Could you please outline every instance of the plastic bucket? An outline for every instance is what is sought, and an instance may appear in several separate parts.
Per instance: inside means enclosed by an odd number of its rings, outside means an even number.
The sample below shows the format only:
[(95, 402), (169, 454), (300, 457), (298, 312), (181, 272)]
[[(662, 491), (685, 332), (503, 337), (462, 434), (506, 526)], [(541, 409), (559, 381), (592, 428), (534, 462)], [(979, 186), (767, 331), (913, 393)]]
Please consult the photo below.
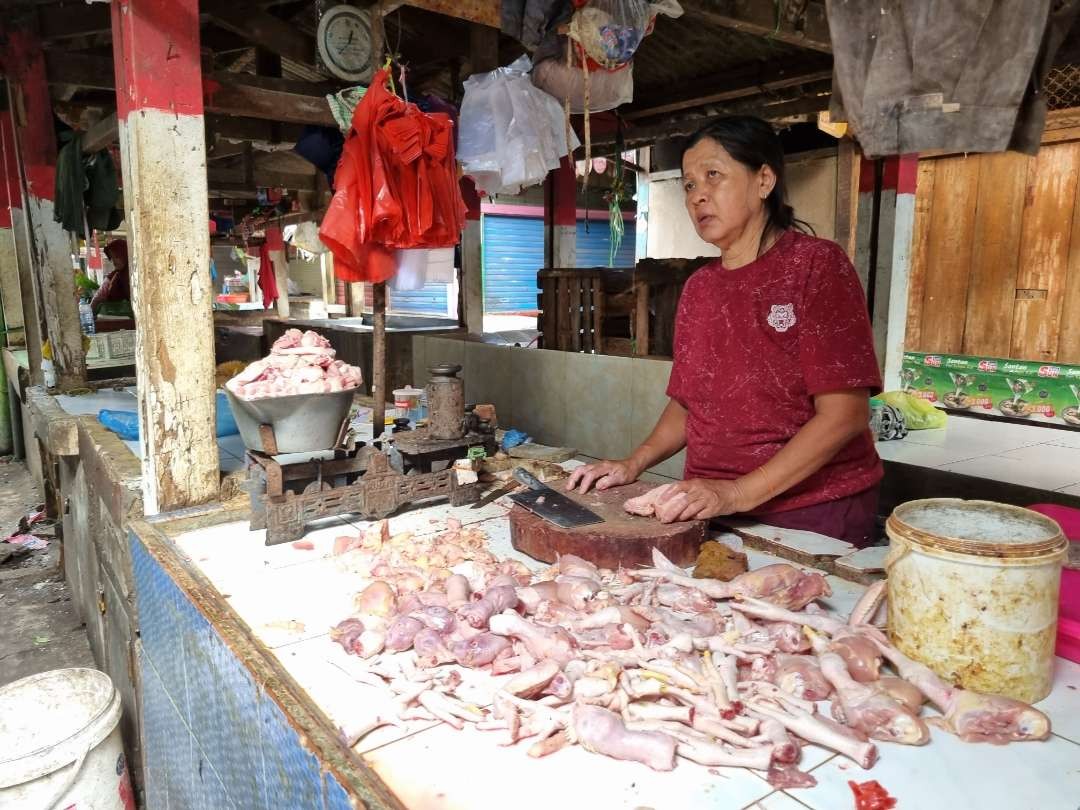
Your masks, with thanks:
[(890, 640), (902, 651), (952, 683), (981, 692), (1008, 696), (1030, 703), (1043, 699), (1051, 690), (1061, 574), (1068, 544), (1055, 521), (1029, 510), (993, 502), (952, 499), (933, 499), (908, 502), (896, 508), (885, 525), (891, 542), (885, 565), (888, 576), (888, 616)]
[(134, 810), (135, 803), (124, 758), (118, 723), (121, 715), (120, 698), (107, 674), (83, 667), (39, 673), (0, 687), (0, 809), (5, 810), (60, 810), (71, 807), (99, 810)]

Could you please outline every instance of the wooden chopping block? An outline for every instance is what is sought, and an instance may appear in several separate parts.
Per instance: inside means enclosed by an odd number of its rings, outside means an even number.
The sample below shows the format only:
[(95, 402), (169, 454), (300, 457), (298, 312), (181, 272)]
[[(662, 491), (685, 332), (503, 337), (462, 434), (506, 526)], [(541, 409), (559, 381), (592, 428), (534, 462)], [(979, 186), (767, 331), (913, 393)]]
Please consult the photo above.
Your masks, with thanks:
[[(511, 541), (514, 548), (540, 561), (554, 563), (560, 554), (575, 554), (603, 568), (633, 567), (652, 564), (652, 549), (656, 548), (677, 565), (684, 567), (694, 564), (705, 535), (706, 521), (691, 521), (664, 525), (654, 518), (629, 515), (623, 508), (624, 501), (655, 488), (654, 484), (638, 482), (602, 492), (568, 493), (571, 498), (604, 518), (604, 523), (569, 529), (556, 526), (515, 504), (510, 513)], [(564, 493), (565, 482), (551, 484), (553, 489)]]

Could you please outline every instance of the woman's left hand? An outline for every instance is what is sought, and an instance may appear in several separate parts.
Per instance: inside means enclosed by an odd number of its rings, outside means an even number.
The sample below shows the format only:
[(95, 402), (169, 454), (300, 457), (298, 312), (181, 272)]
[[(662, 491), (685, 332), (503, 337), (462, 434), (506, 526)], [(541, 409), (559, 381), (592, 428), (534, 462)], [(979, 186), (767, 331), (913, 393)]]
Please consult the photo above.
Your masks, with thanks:
[(744, 503), (744, 495), (734, 481), (715, 479), (692, 479), (672, 485), (656, 506), (656, 518), (663, 523), (669, 523), (692, 520), (702, 520), (744, 511), (751, 507)]

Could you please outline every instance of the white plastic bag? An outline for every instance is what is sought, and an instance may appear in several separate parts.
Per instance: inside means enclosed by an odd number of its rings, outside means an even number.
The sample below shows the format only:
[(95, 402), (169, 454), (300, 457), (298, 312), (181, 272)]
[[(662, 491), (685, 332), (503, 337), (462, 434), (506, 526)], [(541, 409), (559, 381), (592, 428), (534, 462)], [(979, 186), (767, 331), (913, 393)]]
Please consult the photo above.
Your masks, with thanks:
[[(532, 81), (539, 88), (557, 99), (568, 99), (572, 114), (581, 114), (585, 112), (584, 76), (579, 66), (565, 64), (565, 59), (551, 58), (537, 63), (532, 72)], [(589, 112), (607, 111), (633, 101), (633, 82), (632, 63), (614, 71), (599, 70), (589, 73)]]
[(460, 116), (457, 156), (465, 173), (473, 177), (479, 187), (489, 194), (514, 193), (543, 181), (548, 172), (558, 167), (560, 159), (580, 144), (572, 132), (569, 150), (566, 141), (566, 128), (562, 108), (556, 99), (533, 85), (528, 75), (532, 63), (527, 56), (523, 56), (510, 65), (485, 74), (477, 74), (466, 80)]

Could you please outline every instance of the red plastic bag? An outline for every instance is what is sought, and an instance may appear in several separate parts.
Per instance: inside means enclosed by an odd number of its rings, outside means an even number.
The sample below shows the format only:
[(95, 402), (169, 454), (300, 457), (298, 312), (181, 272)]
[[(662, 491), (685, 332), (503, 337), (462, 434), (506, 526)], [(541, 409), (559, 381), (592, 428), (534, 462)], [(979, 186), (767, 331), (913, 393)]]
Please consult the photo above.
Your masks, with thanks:
[(353, 114), (352, 128), (335, 175), (336, 191), (318, 234), (334, 255), (336, 275), (344, 281), (382, 282), (395, 273), (392, 250), (402, 248), (439, 248), (457, 245), (464, 224), (465, 208), (458, 185), (450, 117), (437, 113), (428, 114), (392, 94), (386, 86), (387, 70), (380, 71)]

